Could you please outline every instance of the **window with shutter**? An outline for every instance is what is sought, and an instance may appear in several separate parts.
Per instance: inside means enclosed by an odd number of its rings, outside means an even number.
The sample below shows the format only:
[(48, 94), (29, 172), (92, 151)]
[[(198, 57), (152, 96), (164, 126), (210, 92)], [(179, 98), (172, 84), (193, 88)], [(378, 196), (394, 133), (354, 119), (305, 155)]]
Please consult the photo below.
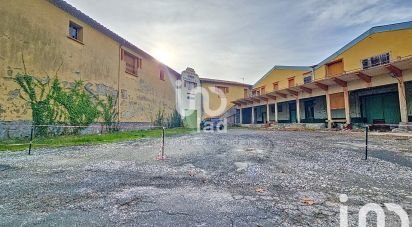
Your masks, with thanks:
[(337, 60), (337, 61), (327, 64), (327, 76), (336, 76), (341, 74), (344, 73), (344, 67), (343, 60)]
[(138, 72), (138, 68), (139, 68), (143, 67), (141, 65), (142, 59), (139, 58), (128, 52), (124, 50), (122, 50), (122, 58), (125, 63), (125, 69), (126, 73), (128, 73), (137, 76)]
[(295, 77), (292, 77), (288, 79), (288, 87), (290, 88), (295, 86)]
[(221, 92), (226, 94), (227, 93), (229, 92), (229, 88), (228, 87), (218, 86), (217, 85), (216, 90), (217, 92)]
[(342, 91), (341, 93), (337, 93), (333, 94), (330, 95), (330, 105), (332, 110), (341, 109), (345, 109), (344, 98), (344, 94)]
[(275, 91), (279, 89), (279, 84), (280, 83), (276, 82), (274, 83), (273, 84), (273, 90)]
[(165, 74), (163, 70), (161, 70), (160, 73), (160, 80), (165, 81)]

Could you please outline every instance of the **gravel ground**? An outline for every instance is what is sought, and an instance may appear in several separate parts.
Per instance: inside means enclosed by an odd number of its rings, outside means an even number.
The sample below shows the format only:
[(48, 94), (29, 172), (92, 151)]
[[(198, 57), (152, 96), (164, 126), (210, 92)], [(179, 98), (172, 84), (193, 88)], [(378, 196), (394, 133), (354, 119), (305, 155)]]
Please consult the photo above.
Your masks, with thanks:
[[(360, 207), (368, 203), (396, 203), (402, 206), (412, 221), (412, 139), (387, 137), (370, 137), (370, 159), (363, 161), (364, 142), (362, 133), (269, 131), (238, 129), (225, 134), (211, 133), (181, 135), (166, 138), (167, 161), (158, 161), (154, 159), (160, 148), (160, 139), (149, 139), (105, 145), (35, 150), (33, 156), (27, 156), (25, 152), (0, 153), (0, 225), (12, 226), (19, 225), (69, 225), (106, 226), (131, 225), (156, 226), (339, 226), (339, 208), (344, 205), (349, 207), (349, 225), (356, 226)], [(400, 226), (400, 221), (395, 214), (386, 210), (386, 226)], [(345, 204), (339, 201), (339, 194), (347, 194), (349, 199)], [(374, 214), (369, 221), (375, 221)]]

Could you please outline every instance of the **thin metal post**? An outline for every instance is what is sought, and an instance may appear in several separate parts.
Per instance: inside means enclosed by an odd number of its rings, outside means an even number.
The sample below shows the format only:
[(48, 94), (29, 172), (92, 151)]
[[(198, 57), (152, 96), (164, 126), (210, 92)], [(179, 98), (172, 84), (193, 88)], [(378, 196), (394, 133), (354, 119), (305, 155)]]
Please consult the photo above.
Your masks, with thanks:
[(34, 127), (33, 124), (31, 128), (30, 139), (29, 148), (28, 155), (31, 155), (32, 142), (33, 138), (34, 131)]
[(365, 160), (367, 160), (368, 156), (368, 136), (369, 126), (366, 127), (365, 135), (366, 139), (365, 137)]
[(164, 160), (165, 155), (164, 157), (164, 153), (165, 139), (165, 127), (163, 127), (162, 130), (162, 157)]

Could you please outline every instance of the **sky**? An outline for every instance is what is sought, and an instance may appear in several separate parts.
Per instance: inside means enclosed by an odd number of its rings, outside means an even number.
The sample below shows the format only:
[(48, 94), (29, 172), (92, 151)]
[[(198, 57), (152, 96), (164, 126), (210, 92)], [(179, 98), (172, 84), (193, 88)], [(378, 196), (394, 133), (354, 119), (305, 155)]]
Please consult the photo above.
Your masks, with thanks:
[(252, 84), (258, 80), (275, 65), (300, 65), (305, 66), (317, 64), (329, 56), (362, 33), (374, 26), (408, 21), (412, 20), (412, 0), (254, 0), (120, 0), (65, 0), (75, 7), (175, 70), (180, 72), (189, 67), (194, 68), (200, 77), (237, 81)]

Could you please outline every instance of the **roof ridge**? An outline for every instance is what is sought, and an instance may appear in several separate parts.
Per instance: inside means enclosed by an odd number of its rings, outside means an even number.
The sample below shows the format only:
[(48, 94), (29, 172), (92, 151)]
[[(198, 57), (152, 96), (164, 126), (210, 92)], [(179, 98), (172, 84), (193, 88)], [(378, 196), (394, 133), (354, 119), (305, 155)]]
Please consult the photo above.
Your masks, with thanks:
[(412, 21), (405, 21), (407, 22), (402, 22), (383, 25), (374, 26), (369, 29), (358, 36), (332, 54), (328, 57), (321, 61), (319, 64), (315, 65), (316, 69), (320, 67), (344, 52), (354, 46), (361, 41), (370, 36), (374, 34), (386, 32), (391, 31), (403, 30), (405, 29), (412, 28)]
[(244, 83), (235, 81), (227, 80), (216, 79), (210, 78), (199, 78), (201, 82), (202, 80), (207, 81), (213, 81), (225, 83), (239, 84), (240, 85), (253, 86), (250, 84)]

